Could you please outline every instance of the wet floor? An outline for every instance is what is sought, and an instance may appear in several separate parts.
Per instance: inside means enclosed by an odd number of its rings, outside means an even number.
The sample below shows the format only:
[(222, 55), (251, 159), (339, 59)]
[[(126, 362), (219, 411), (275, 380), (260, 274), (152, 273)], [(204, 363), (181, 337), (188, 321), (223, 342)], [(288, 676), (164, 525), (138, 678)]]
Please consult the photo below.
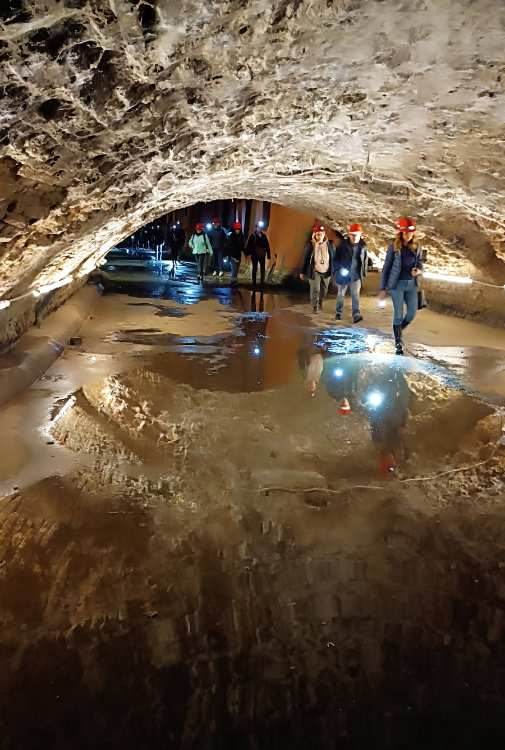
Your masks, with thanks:
[[(69, 350), (28, 392), (3, 408), (0, 465), (0, 606), (2, 669), (0, 680), (0, 748), (310, 748), (499, 748), (505, 739), (505, 503), (500, 346), (474, 346), (471, 329), (460, 329), (470, 344), (456, 347), (449, 320), (433, 314), (409, 338), (410, 357), (395, 358), (381, 312), (370, 309), (362, 326), (336, 325), (329, 310), (316, 320), (301, 297), (175, 283), (151, 296), (106, 295), (82, 330), (82, 346)], [(487, 343), (483, 328), (474, 343)]]

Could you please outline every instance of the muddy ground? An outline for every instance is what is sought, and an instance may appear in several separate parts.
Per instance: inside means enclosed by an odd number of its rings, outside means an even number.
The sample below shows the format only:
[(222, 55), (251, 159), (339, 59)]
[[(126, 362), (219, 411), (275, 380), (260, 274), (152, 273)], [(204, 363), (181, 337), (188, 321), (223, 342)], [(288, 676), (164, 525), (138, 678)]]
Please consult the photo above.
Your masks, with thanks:
[(31, 389), (3, 409), (0, 460), (0, 609), (2, 665), (0, 680), (0, 748), (323, 748), (501, 748), (505, 739), (505, 509), (503, 416), (505, 333), (424, 310), (408, 332), (408, 357), (394, 357), (389, 329), (390, 309), (380, 310), (372, 298), (365, 300), (363, 324), (336, 323), (329, 303), (321, 315), (313, 316), (305, 298), (175, 284), (157, 298), (119, 294), (104, 295), (82, 329), (82, 345), (71, 348)]

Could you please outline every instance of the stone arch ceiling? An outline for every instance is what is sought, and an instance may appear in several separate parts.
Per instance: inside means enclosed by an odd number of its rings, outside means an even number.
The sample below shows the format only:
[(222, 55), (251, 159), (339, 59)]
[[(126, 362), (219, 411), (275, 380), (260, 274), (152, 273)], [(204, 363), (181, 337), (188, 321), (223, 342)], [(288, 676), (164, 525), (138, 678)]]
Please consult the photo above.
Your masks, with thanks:
[(391, 233), (392, 219), (398, 211), (416, 214), (436, 265), (504, 281), (505, 237), (505, 4), (500, 0), (42, 0), (3, 0), (0, 7), (0, 295), (6, 297), (65, 275), (147, 221), (173, 208), (219, 197), (257, 197), (303, 209), (337, 223), (352, 217), (365, 223), (373, 242), (380, 246)]

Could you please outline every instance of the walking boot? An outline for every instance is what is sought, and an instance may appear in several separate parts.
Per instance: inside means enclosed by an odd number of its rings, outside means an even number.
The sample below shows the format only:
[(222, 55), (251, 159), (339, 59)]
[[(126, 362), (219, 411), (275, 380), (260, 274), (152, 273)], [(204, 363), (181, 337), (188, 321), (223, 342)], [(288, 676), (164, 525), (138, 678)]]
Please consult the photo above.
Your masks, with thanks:
[(402, 325), (393, 325), (393, 329), (395, 341), (395, 347), (397, 355), (403, 355), (404, 353), (402, 339)]
[(338, 312), (337, 312), (335, 316), (335, 319), (339, 321), (342, 320), (342, 314)]
[(360, 322), (363, 320), (363, 316), (360, 314), (356, 314), (358, 315), (353, 316), (353, 323), (355, 323), (355, 324)]

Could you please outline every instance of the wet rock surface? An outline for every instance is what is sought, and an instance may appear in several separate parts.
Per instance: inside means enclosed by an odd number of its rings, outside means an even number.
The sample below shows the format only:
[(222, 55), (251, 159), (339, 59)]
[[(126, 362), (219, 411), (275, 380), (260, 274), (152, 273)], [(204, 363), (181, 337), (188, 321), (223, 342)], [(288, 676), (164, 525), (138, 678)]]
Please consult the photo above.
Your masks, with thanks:
[[(490, 371), (503, 343), (498, 334), (493, 348), (429, 346), (430, 326), (450, 343), (449, 321), (432, 313), (415, 321), (409, 347), (422, 356), (397, 358), (381, 326), (381, 314), (363, 306), (368, 325), (327, 327), (297, 298), (224, 292), (218, 289), (171, 298), (104, 297), (83, 329), (80, 349), (73, 348), (24, 396), (1, 414), (4, 427), (0, 473), (5, 493), (0, 505), (0, 621), (2, 628), (0, 694), (0, 748), (76, 747), (171, 748), (353, 748), (502, 747), (505, 734), (503, 706), (504, 671), (505, 513), (503, 477), (502, 394), (475, 383), (477, 363)], [(458, 320), (462, 340), (472, 325)], [(483, 345), (490, 331), (481, 328), (479, 338)]]

